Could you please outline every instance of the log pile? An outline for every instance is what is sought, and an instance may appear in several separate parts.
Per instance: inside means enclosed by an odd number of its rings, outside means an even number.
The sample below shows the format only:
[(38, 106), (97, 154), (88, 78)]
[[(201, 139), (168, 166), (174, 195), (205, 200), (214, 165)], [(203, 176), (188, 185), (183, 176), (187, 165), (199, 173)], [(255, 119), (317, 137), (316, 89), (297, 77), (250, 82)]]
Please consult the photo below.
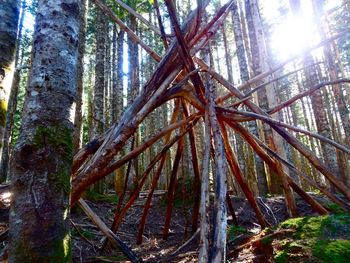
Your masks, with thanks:
[[(72, 173), (71, 206), (79, 202), (86, 212), (92, 213), (81, 198), (82, 193), (92, 185), (142, 153), (157, 141), (163, 139), (163, 149), (153, 158), (145, 169), (136, 187), (125, 204), (120, 203), (116, 212), (111, 232), (104, 227), (104, 232), (113, 243), (117, 245), (118, 241), (114, 235), (121, 223), (124, 216), (140, 194), (151, 170), (156, 169), (147, 196), (137, 238), (138, 243), (142, 242), (142, 236), (152, 198), (164, 165), (169, 149), (176, 146), (176, 154), (173, 164), (168, 193), (168, 204), (163, 236), (167, 238), (171, 219), (176, 177), (179, 161), (183, 154), (184, 135), (188, 135), (191, 142), (190, 148), (194, 171), (194, 200), (192, 224), (192, 232), (196, 233), (198, 227), (197, 222), (200, 217), (200, 262), (219, 262), (225, 260), (226, 236), (226, 220), (227, 180), (226, 175), (230, 174), (240, 187), (253, 209), (262, 228), (266, 226), (266, 222), (254, 196), (241, 171), (235, 154), (228, 139), (228, 129), (232, 129), (242, 137), (277, 175), (282, 179), (288, 210), (291, 216), (297, 215), (292, 192), (298, 193), (318, 214), (327, 214), (328, 210), (307, 193), (287, 174), (283, 171), (282, 166), (286, 166), (343, 208), (349, 212), (350, 190), (332, 174), (327, 165), (296, 138), (289, 130), (303, 133), (330, 144), (349, 155), (350, 148), (314, 133), (273, 119), (271, 115), (292, 104), (297, 100), (331, 84), (346, 82), (350, 83), (350, 79), (340, 79), (319, 84), (269, 110), (263, 110), (251, 100), (251, 92), (245, 92), (247, 87), (256, 83), (280, 69), (298, 57), (292, 58), (253, 78), (237, 87), (228, 81), (198, 57), (198, 52), (206, 46), (209, 40), (220, 28), (230, 10), (231, 1), (221, 7), (209, 22), (204, 25), (203, 18), (208, 0), (198, 1), (198, 5), (181, 28), (171, 0), (165, 1), (175, 35), (170, 43), (163, 29), (159, 30), (152, 27), (150, 29), (161, 35), (167, 51), (162, 58), (148, 46), (133, 32), (105, 5), (99, 0), (93, 0), (95, 4), (159, 64), (148, 81), (144, 86), (141, 93), (124, 113), (119, 121), (98, 138), (88, 144), (78, 152), (74, 158)], [(256, 120), (265, 122), (311, 163), (344, 197), (343, 199), (321, 186), (276, 153), (267, 145), (249, 132), (242, 123)], [(170, 125), (164, 128), (138, 146), (117, 159), (126, 143), (133, 136), (144, 119), (153, 111), (169, 100), (175, 100), (175, 106)], [(215, 176), (214, 225), (209, 227), (208, 214), (209, 204), (208, 179), (210, 157), (215, 165)], [(205, 123), (204, 154), (201, 164), (198, 157), (194, 127), (202, 117)], [(214, 90), (219, 84), (227, 89), (226, 95), (217, 98)], [(323, 45), (346, 34), (349, 30), (317, 45), (306, 52)], [(236, 97), (236, 104), (227, 105), (228, 98)], [(239, 104), (245, 105), (248, 111), (236, 110)], [(127, 8), (130, 14), (140, 18), (136, 12)], [(226, 173), (226, 166), (231, 170)], [(214, 235), (208, 235), (210, 230)]]

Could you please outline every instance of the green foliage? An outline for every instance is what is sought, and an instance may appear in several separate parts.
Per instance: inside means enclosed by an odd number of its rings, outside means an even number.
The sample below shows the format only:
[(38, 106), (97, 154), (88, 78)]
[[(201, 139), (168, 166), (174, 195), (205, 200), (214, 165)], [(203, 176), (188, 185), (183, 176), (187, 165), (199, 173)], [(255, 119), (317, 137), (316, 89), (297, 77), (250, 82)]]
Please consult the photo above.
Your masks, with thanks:
[(239, 235), (247, 233), (248, 231), (244, 228), (240, 226), (235, 225), (231, 225), (231, 227), (230, 225), (227, 231), (227, 238), (229, 241), (234, 239)]
[(96, 234), (93, 232), (87, 230), (81, 229), (79, 229), (79, 233), (74, 227), (71, 232), (72, 236), (76, 237), (80, 237), (81, 235), (86, 238), (88, 239), (92, 239), (95, 238)]
[(315, 245), (313, 249), (313, 255), (324, 262), (345, 263), (346, 263), (350, 262), (350, 240), (343, 240), (339, 239), (341, 240), (336, 240), (332, 241), (328, 240), (319, 240)]
[(278, 251), (275, 257), (275, 262), (278, 263), (286, 263), (288, 260), (288, 254), (287, 252), (283, 250), (284, 251)]
[(332, 213), (337, 214), (342, 214), (344, 211), (339, 205), (332, 203), (328, 205), (327, 204), (327, 209), (331, 211)]
[(280, 224), (280, 228), (285, 229), (294, 229), (296, 230), (291, 237), (280, 242), (280, 249), (276, 254), (275, 258), (276, 262), (289, 262), (293, 259), (301, 260), (302, 257), (313, 258), (317, 262), (333, 262), (337, 263), (350, 262), (350, 215), (346, 213), (343, 213), (335, 207), (334, 208), (337, 214), (325, 216), (314, 217), (296, 218), (290, 219)]
[(118, 201), (118, 196), (114, 194), (102, 194), (98, 193), (92, 189), (88, 189), (85, 194), (85, 198), (92, 201), (100, 202), (104, 202), (117, 203)]

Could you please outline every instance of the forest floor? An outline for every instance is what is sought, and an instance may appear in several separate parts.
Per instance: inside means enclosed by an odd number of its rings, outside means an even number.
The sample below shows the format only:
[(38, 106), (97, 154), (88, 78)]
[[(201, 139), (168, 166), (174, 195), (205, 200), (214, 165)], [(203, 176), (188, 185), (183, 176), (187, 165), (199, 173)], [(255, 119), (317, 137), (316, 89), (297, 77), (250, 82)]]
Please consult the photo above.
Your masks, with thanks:
[[(229, 216), (228, 245), (228, 262), (305, 262), (305, 259), (309, 262), (350, 262), (350, 259), (341, 257), (340, 260), (334, 261), (330, 260), (322, 261), (312, 255), (314, 247), (318, 241), (315, 230), (321, 231), (329, 217), (307, 217), (316, 216), (310, 206), (301, 199), (297, 199), (298, 211), (302, 221), (286, 221), (288, 217), (283, 197), (258, 198), (258, 203), (267, 221), (271, 227), (263, 232), (258, 224), (254, 213), (245, 198), (231, 197), (235, 209), (239, 227), (233, 226), (231, 216)], [(191, 218), (190, 209), (193, 204), (179, 201), (175, 203), (168, 241), (163, 240), (163, 227), (165, 219), (166, 207), (165, 195), (160, 194), (153, 198), (152, 205), (148, 215), (142, 245), (136, 245), (136, 237), (146, 195), (144, 192), (132, 207), (124, 219), (117, 236), (130, 246), (145, 262), (197, 262), (198, 252), (199, 234), (197, 233), (193, 239), (182, 248), (183, 244), (192, 237), (191, 232)], [(103, 235), (89, 220), (85, 214), (77, 210), (72, 213), (72, 220), (80, 230), (80, 234), (73, 231), (73, 240), (74, 262), (125, 262), (125, 258), (122, 253), (110, 248), (101, 253), (98, 249), (104, 239)], [(111, 202), (101, 201), (88, 201), (89, 205), (104, 221), (107, 225), (111, 225), (115, 206)], [(341, 222), (345, 222), (345, 226), (338, 225), (342, 232), (340, 238), (348, 242), (340, 249), (350, 252), (350, 216)], [(313, 194), (316, 199), (325, 205), (329, 203), (326, 198)], [(301, 242), (297, 240), (300, 236), (298, 230), (306, 235)], [(81, 234), (90, 240), (91, 244), (81, 238)]]
[[(228, 262), (275, 262), (280, 263), (289, 262), (350, 262), (350, 215), (342, 214), (323, 217), (309, 217), (315, 215), (310, 206), (301, 200), (297, 199), (298, 213), (302, 218), (287, 220), (288, 216), (285, 206), (283, 197), (258, 198), (258, 203), (267, 221), (272, 226), (262, 231), (257, 223), (254, 213), (244, 198), (232, 197), (239, 227), (232, 225), (232, 219), (229, 215), (228, 240), (227, 252), (228, 256)], [(168, 241), (163, 240), (163, 228), (166, 210), (166, 203), (163, 193), (157, 194), (153, 199), (151, 208), (148, 215), (142, 245), (136, 245), (136, 237), (146, 195), (144, 192), (131, 208), (125, 217), (117, 235), (121, 240), (127, 244), (141, 257), (144, 262), (197, 262), (199, 234), (191, 235), (191, 218), (190, 209), (192, 205), (181, 201), (175, 203)], [(124, 255), (115, 248), (108, 247), (101, 252), (100, 248), (105, 239), (102, 233), (80, 209), (74, 209), (71, 214), (72, 230), (73, 262), (128, 262)], [(115, 202), (113, 197), (102, 200), (85, 200), (93, 210), (110, 227), (114, 216)], [(4, 234), (7, 228), (6, 216), (8, 209), (5, 201), (0, 199), (0, 221), (0, 238), (2, 249), (7, 241)], [(323, 204), (328, 204), (327, 199), (322, 196), (312, 195)], [(181, 247), (189, 238), (193, 238), (185, 246)], [(323, 261), (318, 258), (326, 258)]]

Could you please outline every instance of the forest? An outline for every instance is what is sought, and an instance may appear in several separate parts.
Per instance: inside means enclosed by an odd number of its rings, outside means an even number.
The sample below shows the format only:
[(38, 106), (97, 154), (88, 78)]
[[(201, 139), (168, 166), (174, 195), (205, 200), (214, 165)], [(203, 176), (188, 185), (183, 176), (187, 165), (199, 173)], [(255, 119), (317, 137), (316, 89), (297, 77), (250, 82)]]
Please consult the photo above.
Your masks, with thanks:
[(0, 0), (0, 262), (20, 263), (33, 262), (215, 262), (321, 262), (350, 263), (350, 0), (344, 0), (22, 0)]

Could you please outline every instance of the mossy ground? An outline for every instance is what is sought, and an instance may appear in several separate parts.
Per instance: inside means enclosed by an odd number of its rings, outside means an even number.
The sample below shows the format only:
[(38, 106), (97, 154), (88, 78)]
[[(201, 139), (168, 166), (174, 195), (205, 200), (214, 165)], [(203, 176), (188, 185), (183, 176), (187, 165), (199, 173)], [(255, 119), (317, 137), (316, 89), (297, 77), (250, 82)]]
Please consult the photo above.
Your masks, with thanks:
[(97, 192), (92, 189), (90, 189), (86, 191), (84, 197), (85, 198), (91, 201), (102, 202), (109, 202), (115, 204), (118, 202), (118, 196), (115, 194), (101, 194)]
[(331, 214), (333, 215), (313, 217), (305, 217), (289, 219), (278, 226), (277, 230), (286, 229), (295, 229), (294, 233), (286, 236), (282, 239), (274, 240), (275, 260), (277, 263), (292, 262), (309, 262), (346, 263), (350, 262), (350, 214), (344, 213)]

